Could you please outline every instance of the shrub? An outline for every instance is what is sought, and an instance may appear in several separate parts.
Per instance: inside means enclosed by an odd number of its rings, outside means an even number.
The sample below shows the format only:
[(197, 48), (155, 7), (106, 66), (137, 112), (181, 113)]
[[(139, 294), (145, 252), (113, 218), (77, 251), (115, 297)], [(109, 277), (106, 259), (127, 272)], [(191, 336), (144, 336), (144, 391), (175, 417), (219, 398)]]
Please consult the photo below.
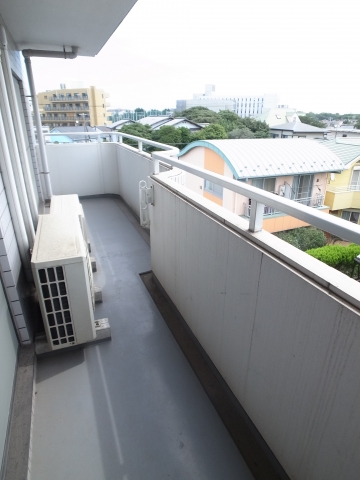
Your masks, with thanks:
[(295, 229), (278, 233), (275, 235), (288, 243), (303, 251), (308, 251), (306, 250), (322, 247), (326, 244), (326, 238), (325, 234), (322, 230), (312, 227), (303, 227)]
[(321, 248), (311, 249), (306, 252), (310, 255), (328, 265), (346, 273), (353, 268), (354, 264), (354, 260), (360, 253), (360, 245), (350, 244), (349, 246), (337, 245), (327, 245)]

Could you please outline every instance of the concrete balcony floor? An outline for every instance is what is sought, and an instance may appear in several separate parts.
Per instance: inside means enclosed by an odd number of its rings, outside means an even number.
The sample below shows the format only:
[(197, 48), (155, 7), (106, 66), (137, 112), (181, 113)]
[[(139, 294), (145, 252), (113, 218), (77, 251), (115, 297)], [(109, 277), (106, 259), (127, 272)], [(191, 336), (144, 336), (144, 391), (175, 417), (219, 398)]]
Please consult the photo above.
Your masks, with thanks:
[(150, 271), (150, 248), (129, 217), (125, 207), (118, 199), (103, 198), (82, 200), (91, 236), (92, 255), (96, 256), (98, 272), (94, 274), (95, 284), (102, 287), (104, 302), (96, 307), (95, 318), (109, 317), (113, 340), (79, 350), (39, 359), (37, 364), (35, 406), (32, 437), (31, 476), (32, 480), (117, 480), (204, 479), (249, 480), (253, 477), (223, 424), (153, 302), (138, 273)]

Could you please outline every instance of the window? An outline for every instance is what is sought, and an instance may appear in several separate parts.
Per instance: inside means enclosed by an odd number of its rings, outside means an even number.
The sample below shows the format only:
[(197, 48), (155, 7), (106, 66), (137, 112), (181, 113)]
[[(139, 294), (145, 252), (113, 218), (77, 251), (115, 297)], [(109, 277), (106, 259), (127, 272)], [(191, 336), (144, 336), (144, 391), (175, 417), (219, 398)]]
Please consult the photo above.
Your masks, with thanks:
[(356, 169), (358, 167), (355, 167), (352, 176), (351, 181), (351, 185), (352, 189), (360, 189), (360, 170)]
[(360, 213), (360, 212), (350, 211), (343, 210), (342, 213), (341, 218), (343, 219), (351, 222), (357, 224), (359, 223)]
[(302, 204), (310, 206), (312, 192), (313, 182), (313, 175), (299, 175), (294, 177), (292, 188), (292, 199), (297, 201)]
[(204, 190), (220, 198), (223, 198), (223, 187), (220, 186), (210, 181), (206, 180), (204, 182)]
[(275, 177), (271, 177), (273, 178), (253, 178), (252, 181), (252, 186), (262, 189), (268, 192), (274, 193), (275, 191), (275, 185), (276, 181)]
[(44, 99), (47, 99), (49, 97), (45, 96), (44, 95)]

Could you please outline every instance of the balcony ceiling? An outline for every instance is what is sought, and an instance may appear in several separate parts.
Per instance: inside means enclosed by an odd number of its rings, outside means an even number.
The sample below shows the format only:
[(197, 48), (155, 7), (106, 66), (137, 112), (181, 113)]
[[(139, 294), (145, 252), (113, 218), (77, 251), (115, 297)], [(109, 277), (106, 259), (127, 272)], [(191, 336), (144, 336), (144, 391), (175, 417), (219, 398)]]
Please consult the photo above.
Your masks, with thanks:
[(101, 49), (129, 12), (137, 0), (105, 0), (101, 3), (89, 0), (64, 0), (60, 2), (53, 0), (33, 0), (29, 1), (19, 0), (5, 0), (1, 2), (0, 13), (4, 20), (7, 27), (20, 50), (27, 48), (63, 51), (63, 47), (79, 46), (79, 55), (86, 56), (95, 56)]

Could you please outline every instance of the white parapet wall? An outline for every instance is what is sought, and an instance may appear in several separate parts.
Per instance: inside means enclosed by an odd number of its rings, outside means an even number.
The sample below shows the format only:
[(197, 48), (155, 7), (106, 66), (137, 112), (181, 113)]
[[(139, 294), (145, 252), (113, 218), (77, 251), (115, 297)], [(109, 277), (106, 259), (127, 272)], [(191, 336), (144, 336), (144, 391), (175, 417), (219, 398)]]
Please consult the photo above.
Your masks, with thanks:
[(151, 227), (151, 256), (153, 272), (177, 308), (292, 480), (333, 480), (358, 478), (360, 470), (360, 452), (358, 446), (360, 426), (360, 347), (359, 284), (264, 231), (250, 234), (247, 222), (159, 176), (153, 178), (155, 206), (150, 209)]

